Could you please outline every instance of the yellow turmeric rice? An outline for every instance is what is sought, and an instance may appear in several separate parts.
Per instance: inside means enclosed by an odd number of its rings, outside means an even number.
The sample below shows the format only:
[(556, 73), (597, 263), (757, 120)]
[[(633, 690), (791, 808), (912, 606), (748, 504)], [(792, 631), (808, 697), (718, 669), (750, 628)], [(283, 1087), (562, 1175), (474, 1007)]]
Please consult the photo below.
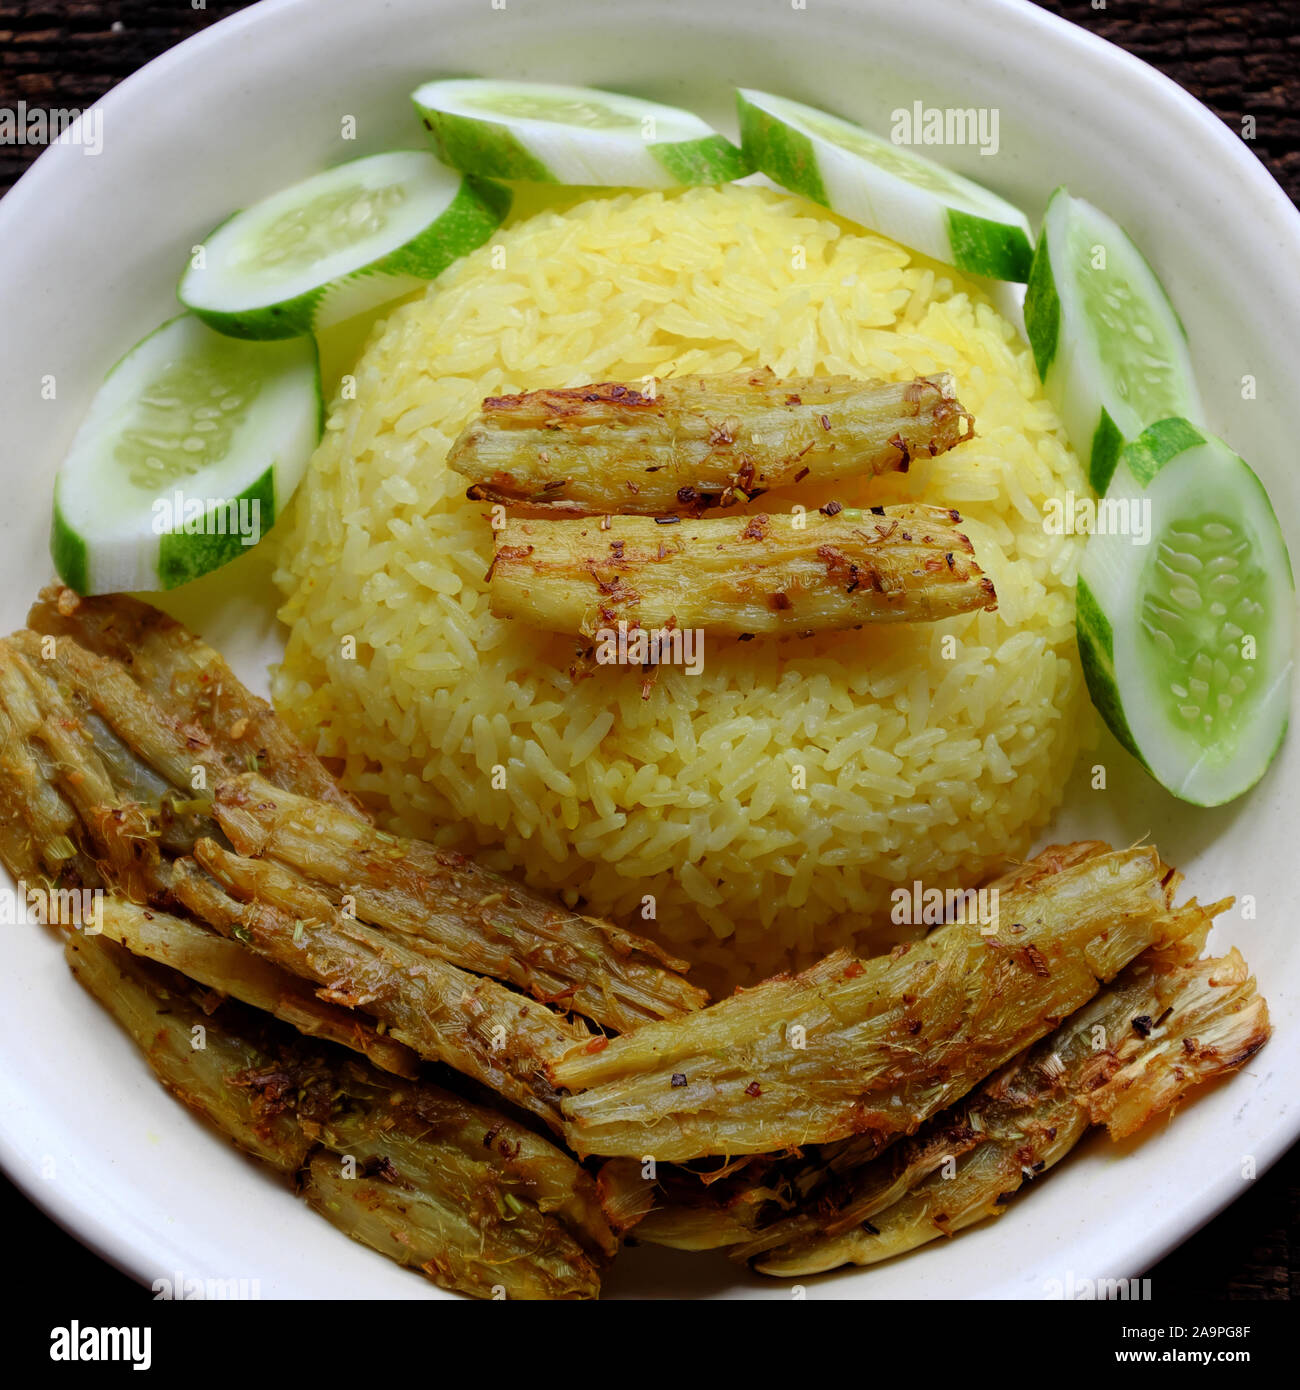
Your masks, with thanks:
[[(290, 639), (274, 687), (277, 707), (318, 751), (343, 761), (345, 779), (395, 827), (467, 851), (596, 911), (654, 931), (716, 975), (743, 982), (843, 944), (888, 940), (892, 887), (968, 885), (1028, 847), (1061, 798), (1085, 704), (1073, 636), (1073, 583), (1080, 541), (1045, 529), (1045, 502), (1087, 485), (1037, 382), (1028, 349), (975, 283), (789, 194), (735, 187), (589, 197), (521, 215), (376, 328), (340, 398), (280, 540), (278, 577)], [(448, 445), (489, 394), (762, 366), (781, 374), (839, 373), (894, 381), (947, 369), (976, 422), (976, 437), (939, 457), (837, 493), (847, 505), (924, 500), (959, 509), (1000, 607), (934, 624), (886, 625), (808, 638), (708, 643), (700, 675), (665, 666), (645, 700), (639, 668), (575, 668), (576, 641), (492, 617), (485, 579), (493, 548), (487, 505), (465, 500), (465, 480), (444, 466)], [(756, 509), (820, 504), (826, 494), (767, 494)]]

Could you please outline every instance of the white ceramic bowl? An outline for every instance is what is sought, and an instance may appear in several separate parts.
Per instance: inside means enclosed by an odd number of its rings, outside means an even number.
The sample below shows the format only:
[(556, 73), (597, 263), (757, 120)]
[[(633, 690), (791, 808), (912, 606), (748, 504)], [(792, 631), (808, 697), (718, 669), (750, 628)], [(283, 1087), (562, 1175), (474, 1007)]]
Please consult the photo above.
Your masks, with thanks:
[[(1018, 0), (819, 0), (805, 8), (730, 0), (535, 0), (497, 10), (483, 0), (269, 0), (189, 40), (117, 87), (102, 103), (103, 153), (91, 158), (74, 144), (52, 148), (0, 205), (0, 474), (3, 478), (0, 619), (12, 629), (51, 570), (45, 545), (53, 472), (104, 369), (174, 308), (173, 287), (189, 247), (229, 211), (342, 157), (420, 141), (406, 95), (424, 78), (462, 73), (605, 84), (689, 106), (733, 132), (732, 86), (774, 89), (888, 129), (890, 111), (914, 103), (999, 108), (1001, 153), (990, 159), (967, 147), (938, 151), (945, 161), (1019, 202), (1036, 219), (1057, 183), (1093, 200), (1123, 222), (1155, 263), (1185, 317), (1211, 426), (1257, 466), (1297, 554), (1300, 484), (1293, 451), (1294, 365), (1300, 358), (1300, 218), (1246, 146), (1170, 81), (1113, 47)], [(834, 1297), (1046, 1297), (1057, 1280), (1134, 1276), (1244, 1190), (1243, 1163), (1264, 1170), (1300, 1129), (1293, 1077), (1300, 1071), (1300, 951), (1292, 934), (1295, 814), (1284, 793), (1300, 772), (1300, 739), (1293, 737), (1264, 781), (1239, 804), (1212, 813), (1180, 807), (1151, 786), (1110, 742), (1090, 758), (1112, 768), (1111, 792), (1100, 796), (1078, 778), (1058, 834), (1097, 833), (1125, 843), (1148, 832), (1199, 895), (1253, 894), (1257, 919), (1224, 918), (1213, 943), (1241, 945), (1273, 1007), (1277, 1035), (1252, 1066), (1123, 1149), (1093, 1140), (995, 1222), (880, 1268), (811, 1280), (810, 1295)], [(13, 1180), (82, 1240), (143, 1281), (172, 1276), (257, 1279), (262, 1296), (437, 1297), (438, 1290), (343, 1238), (198, 1123), (159, 1089), (133, 1046), (73, 983), (53, 942), (37, 927), (6, 932), (6, 1000), (0, 1015), (0, 1157)], [(262, 566), (256, 556), (168, 604), (203, 630), (259, 689), (278, 643)], [(620, 1260), (606, 1287), (620, 1296), (790, 1296), (787, 1285), (744, 1277), (721, 1259), (633, 1249)], [(356, 117), (358, 141), (339, 139), (343, 116)], [(1256, 379), (1255, 399), (1242, 399), (1245, 375)]]

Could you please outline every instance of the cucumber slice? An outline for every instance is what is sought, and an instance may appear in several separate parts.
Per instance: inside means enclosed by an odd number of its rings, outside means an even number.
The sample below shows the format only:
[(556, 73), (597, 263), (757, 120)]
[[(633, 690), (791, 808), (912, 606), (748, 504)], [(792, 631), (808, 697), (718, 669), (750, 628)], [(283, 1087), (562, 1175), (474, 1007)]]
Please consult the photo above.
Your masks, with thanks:
[(728, 182), (752, 171), (742, 152), (691, 112), (595, 88), (477, 79), (431, 81), (413, 92), (413, 102), (442, 160), (455, 169), (496, 178), (550, 182), (572, 185), (656, 188)]
[(214, 332), (189, 314), (170, 320), (130, 350), (111, 371), (96, 396), (56, 479), (51, 551), (62, 581), (82, 594), (173, 588), (236, 558), (265, 534), (292, 494), (322, 433), (323, 407), (315, 341), (309, 338), (280, 343), (246, 343)]
[(1294, 583), (1288, 552), (1264, 487), (1249, 466), (1220, 441), (1184, 420), (1173, 418), (1154, 424), (1124, 450), (1102, 508), (1112, 521), (1140, 506), (1153, 521), (1148, 544), (1134, 543), (1139, 526), (1096, 528), (1086, 547), (1078, 585), (1077, 636), (1087, 682), (1093, 701), (1119, 740), (1139, 758), (1160, 784), (1182, 800), (1209, 807), (1239, 796), (1260, 778), (1279, 747), (1287, 726), (1293, 651)]
[(400, 151), (355, 159), (305, 180), (233, 215), (204, 240), (202, 258), (196, 256), (179, 284), (180, 302), (219, 332), (244, 338), (271, 339), (307, 335), (412, 291), (489, 238), (507, 214), (512, 196), (498, 185), (452, 175), (426, 151)]
[(1184, 329), (1158, 277), (1122, 228), (1092, 205), (1059, 187), (1049, 201), (1027, 288), (1024, 317), (1039, 374), (1098, 495), (1105, 493), (1122, 448), (1155, 422), (1175, 416), (1200, 424), (1204, 421)]
[(878, 231), (930, 257), (969, 272), (1003, 280), (1025, 281), (1033, 258), (1029, 221), (1019, 209), (977, 184), (852, 123), (796, 101), (750, 89), (737, 90), (743, 150), (757, 167), (775, 182), (859, 224)]

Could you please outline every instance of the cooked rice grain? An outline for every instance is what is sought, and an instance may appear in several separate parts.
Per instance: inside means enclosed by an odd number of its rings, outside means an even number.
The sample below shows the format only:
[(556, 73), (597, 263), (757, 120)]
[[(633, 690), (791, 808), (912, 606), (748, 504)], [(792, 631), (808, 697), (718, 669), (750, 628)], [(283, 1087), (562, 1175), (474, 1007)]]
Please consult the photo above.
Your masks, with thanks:
[[(1087, 486), (1037, 383), (1028, 350), (973, 283), (789, 195), (736, 187), (594, 198), (518, 220), (378, 327), (355, 371), (356, 399), (337, 402), (281, 543), (279, 581), (291, 637), (274, 687), (278, 708), (321, 753), (344, 759), (347, 782), (405, 829), (462, 849), (641, 927), (649, 900), (662, 936), (732, 979), (747, 980), (847, 941), (889, 938), (892, 886), (964, 886), (1027, 848), (1060, 799), (1084, 707), (1073, 633), (1073, 584), (1079, 541), (1044, 530), (1044, 501)], [(930, 501), (959, 508), (1001, 606), (934, 625), (886, 626), (813, 638), (707, 643), (702, 676), (665, 668), (643, 702), (640, 670), (602, 666), (582, 680), (572, 676), (575, 642), (491, 617), (484, 580), (492, 549), (486, 505), (464, 500), (465, 481), (443, 464), (450, 442), (487, 394), (761, 365), (783, 374), (841, 373), (894, 380), (947, 369), (977, 421), (977, 438), (940, 457), (870, 482), (846, 502)], [(764, 497), (762, 509), (826, 500), (807, 493)]]

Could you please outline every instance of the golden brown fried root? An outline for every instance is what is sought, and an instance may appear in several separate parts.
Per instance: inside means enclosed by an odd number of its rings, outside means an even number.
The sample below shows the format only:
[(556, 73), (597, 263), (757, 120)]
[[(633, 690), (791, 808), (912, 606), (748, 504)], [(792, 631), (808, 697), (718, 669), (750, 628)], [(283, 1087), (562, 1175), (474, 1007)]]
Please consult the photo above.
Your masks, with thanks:
[[(244, 1035), (224, 1029), (195, 1002), (187, 983), (102, 937), (70, 933), (65, 942), (65, 954), (78, 981), (110, 1011), (139, 1045), (164, 1086), (243, 1149), (287, 1174), (299, 1169), (312, 1145), (292, 1115), (260, 1105), (255, 1095), (229, 1083), (232, 1077), (271, 1065), (273, 1056), (254, 1031)], [(328, 1107), (328, 1092), (313, 1087), (313, 1102)]]
[[(0, 813), (0, 851), (8, 868), (18, 880), (70, 878), (77, 883), (95, 887), (99, 880), (92, 861), (86, 854), (75, 804), (57, 783), (69, 784), (42, 738), (47, 726), (24, 677), (22, 659), (10, 643), (0, 641), (0, 770), (4, 783), (3, 809)], [(95, 776), (98, 770), (91, 764), (90, 773)]]
[[(660, 1166), (653, 1180), (640, 1182), (641, 1200), (654, 1203), (638, 1226), (639, 1241), (692, 1250), (745, 1246), (748, 1256), (799, 1237), (824, 1233), (837, 1221), (848, 1227), (905, 1193), (910, 1182), (930, 1171), (927, 1157), (933, 1153), (956, 1158), (980, 1142), (979, 1116), (968, 1122), (967, 1111), (985, 1106), (988, 1096), (1003, 1094), (996, 1075), (951, 1109), (932, 1117), (913, 1138), (898, 1137), (883, 1144), (871, 1133), (786, 1154), (758, 1155), (725, 1166), (720, 1177), (696, 1167)], [(1077, 1048), (1080, 1036), (1095, 1041), (1080, 1022), (1110, 1013), (1112, 1022), (1128, 1008), (1135, 1018), (1155, 1006), (1156, 981), (1166, 972), (1190, 965), (1204, 946), (1209, 920), (1172, 945), (1146, 951), (1092, 1001), (1049, 1036), (1011, 1062), (1000, 1076), (1033, 1075), (1031, 1059)], [(1088, 1084), (1102, 1086), (1107, 1074), (1100, 1065), (1117, 1066), (1115, 1051), (1101, 1050), (1097, 1067), (1088, 1071)], [(631, 1187), (641, 1167), (624, 1158), (608, 1162)], [(1080, 863), (1079, 846), (1071, 846), (1067, 862)], [(1082, 1106), (1076, 1085), (1070, 1093), (1080, 1114)], [(1036, 1094), (1021, 1090), (1027, 1107)]]
[(594, 1183), (570, 1157), (516, 1122), (431, 1085), (403, 1083), (356, 1060), (300, 1038), (228, 1001), (211, 1012), (186, 978), (134, 957), (104, 938), (73, 935), (65, 947), (75, 975), (132, 1035), (167, 1088), (245, 1150), (286, 1174), (299, 1174), (304, 1197), (339, 1229), (450, 1288), (483, 1297), (588, 1298), (598, 1295), (600, 1269), (617, 1245), (601, 1213)]
[(573, 913), (516, 882), (488, 871), (461, 855), (440, 850), (422, 842), (385, 834), (322, 804), (278, 790), (259, 777), (246, 775), (219, 786), (215, 799), (217, 820), (239, 854), (273, 859), (299, 873), (335, 905), (348, 898), (358, 918), (418, 943), (452, 964), (511, 983), (542, 1001), (583, 1014), (604, 1028), (624, 1033), (647, 1021), (678, 1016), (703, 1006), (708, 996), (681, 977), (686, 964), (666, 955), (654, 944), (602, 920)]
[[(482, 1298), (561, 1301), (592, 1299), (599, 1297), (599, 1266), (562, 1226), (540, 1215), (530, 1218), (523, 1201), (512, 1193), (498, 1194), (480, 1184), (478, 1172), (470, 1171), (457, 1205), (417, 1184), (400, 1168), (377, 1167), (376, 1175), (350, 1176), (338, 1154), (323, 1149), (313, 1154), (301, 1180), (300, 1194), (321, 1215), (345, 1235), (406, 1267), (418, 1270), (440, 1286)], [(516, 1231), (529, 1245), (482, 1253), (469, 1238), (493, 1238), (498, 1228)], [(501, 1204), (492, 1211), (486, 1205), (497, 1199)], [(530, 1228), (540, 1226), (544, 1234), (537, 1237)]]
[(1169, 1110), (1193, 1087), (1243, 1066), (1270, 1039), (1271, 1031), (1267, 1006), (1241, 954), (1234, 948), (1223, 958), (1195, 962), (1176, 978), (1177, 995), (1160, 1001), (1168, 1012), (1163, 1016), (1155, 1011), (1133, 1024), (1140, 1042), (1130, 1037), (1119, 1055), (1119, 1069), (1085, 1097), (1090, 1122), (1103, 1125), (1114, 1140), (1136, 1133), (1153, 1115)]
[[(39, 879), (48, 879), (52, 871), (42, 861), (31, 829), (15, 798), (0, 802), (0, 859), (15, 880), (30, 884)], [(6, 745), (7, 739), (2, 717), (0, 717), (0, 749)]]
[(1021, 1184), (1047, 1171), (1076, 1145), (1090, 1124), (1111, 1118), (1118, 1097), (1124, 1109), (1112, 1134), (1128, 1135), (1200, 1084), (1233, 1070), (1260, 1049), (1269, 1037), (1267, 1008), (1237, 951), (1222, 959), (1181, 962), (1152, 950), (1128, 967), (1108, 989), (956, 1107), (860, 1170), (848, 1174), (804, 1210), (766, 1227), (732, 1252), (767, 1274), (803, 1277), (848, 1263), (872, 1264), (1001, 1213)]
[(606, 1169), (615, 1168), (622, 1205), (639, 1213), (633, 1234), (639, 1242), (692, 1252), (734, 1247), (753, 1238), (758, 1231), (794, 1206), (793, 1189), (801, 1164), (765, 1155), (719, 1184), (709, 1184), (697, 1170), (663, 1165), (652, 1180), (641, 1177), (642, 1166), (623, 1159), (608, 1160), (597, 1177), (603, 1186)]
[[(596, 1296), (600, 1266), (617, 1250), (617, 1239), (602, 1214), (593, 1180), (551, 1144), (522, 1127), (433, 1087), (389, 1088), (344, 1079), (349, 1105), (312, 1130), (330, 1152), (314, 1156), (303, 1195), (350, 1235), (404, 1264), (422, 1268), (440, 1283), (491, 1298), (497, 1290), (510, 1296), (555, 1299)], [(361, 1173), (350, 1189), (338, 1155), (358, 1163)], [(497, 1265), (507, 1257), (528, 1268), (513, 1271), (508, 1281)], [(333, 1210), (329, 1204), (352, 1193), (354, 1199)]]
[(230, 772), (206, 735), (165, 712), (163, 708), (133, 680), (124, 666), (97, 656), (67, 639), (54, 642), (52, 649), (44, 647), (42, 638), (32, 631), (19, 631), (8, 640), (28, 659), (32, 667), (70, 692), (90, 711), (104, 721), (118, 738), (173, 788), (188, 795), (195, 791), (200, 769), (206, 786), (214, 785)]
[(167, 904), (170, 900), (171, 860), (164, 857), (160, 815), (157, 810), (130, 801), (114, 806), (93, 808), (84, 819), (83, 830), (97, 857), (97, 862), (113, 892), (136, 904)]
[(562, 521), (510, 518), (494, 535), (496, 548), (489, 576), (493, 614), (548, 630), (592, 637), (623, 624), (647, 631), (701, 629), (711, 636), (802, 635), (882, 622), (928, 622), (997, 605), (993, 584), (982, 572), (956, 512), (930, 506), (904, 505), (863, 510), (841, 508), (832, 515), (773, 514), (679, 521), (671, 525), (637, 515)]
[[(319, 761), (291, 733), (268, 703), (252, 695), (216, 651), (162, 611), (123, 594), (83, 598), (58, 585), (45, 589), (28, 615), (30, 629), (57, 638), (60, 651), (66, 641), (85, 654), (68, 664), (84, 677), (98, 671), (110, 673), (114, 683), (126, 676), (191, 750), (203, 755), (192, 760), (217, 773), (212, 782), (256, 766), (272, 784), (322, 801), (359, 818), (364, 814)], [(189, 776), (182, 784), (166, 773), (175, 786), (191, 787)], [(142, 755), (149, 745), (131, 743)], [(85, 682), (73, 687), (87, 693)]]
[(137, 955), (173, 968), (198, 983), (279, 1018), (304, 1035), (327, 1040), (364, 1055), (379, 1068), (413, 1080), (419, 1073), (419, 1059), (412, 1050), (377, 1032), (373, 1023), (363, 1016), (319, 999), (310, 985), (256, 954), (248, 947), (185, 918), (110, 896), (101, 905), (102, 935)]
[(868, 382), (842, 376), (779, 378), (767, 370), (674, 378), (656, 382), (653, 391), (608, 383), (490, 398), (449, 450), (448, 464), (470, 480), (469, 497), (570, 513), (687, 514), (804, 482), (826, 484), (908, 468), (914, 458), (936, 456), (971, 436), (974, 424), (955, 397), (953, 381), (946, 373), (902, 383)]
[(612, 1229), (622, 1238), (655, 1208), (655, 1183), (643, 1177), (643, 1166), (638, 1159), (613, 1159), (603, 1163), (597, 1173), (596, 1180), (600, 1204), (605, 1217)]
[(797, 977), (772, 980), (673, 1023), (649, 1024), (596, 1050), (576, 1047), (550, 1068), (555, 1086), (574, 1092), (563, 1103), (568, 1141), (581, 1154), (653, 1156), (661, 1163), (791, 1149), (858, 1136), (869, 1149), (914, 1130), (1083, 1004), (1140, 952), (1199, 932), (1217, 909), (1172, 905), (1172, 874), (1150, 848), (1098, 853), (1089, 848), (1088, 856), (1060, 867), (1050, 851), (1002, 895), (994, 931), (954, 922), (888, 956), (862, 962), (841, 951)]
[(63, 698), (56, 685), (44, 679), (14, 641), (0, 641), (0, 702), (15, 726), (15, 731), (30, 744), (43, 751), (51, 779), (59, 781), (60, 789), (80, 815), (90, 807), (113, 804), (117, 798), (113, 780), (75, 710)]
[[(28, 839), (50, 872), (72, 877), (83, 886), (94, 887), (130, 865), (117, 862), (116, 855), (130, 836), (149, 837), (159, 846), (171, 849), (192, 844), (197, 835), (217, 833), (215, 824), (203, 814), (202, 803), (176, 791), (123, 743), (73, 690), (66, 693), (32, 633), (0, 641), (0, 738), (11, 751), (7, 770), (12, 822), (26, 827)], [(115, 833), (111, 843), (106, 842), (100, 832), (106, 826)]]
[[(195, 711), (173, 699), (177, 682), (197, 668), (211, 676), (216, 658), (170, 620), (133, 601), (79, 601), (61, 593), (48, 601), (41, 619), (59, 634), (19, 633), (0, 646), (0, 744), (10, 750), (8, 775), (18, 807), (0, 825), (0, 845), (17, 873), (36, 868), (82, 885), (110, 884), (135, 904), (174, 907), (172, 855), (205, 838), (211, 856), (223, 853), (201, 803), (181, 801), (180, 784), (198, 768), (205, 791), (225, 774), (227, 753), (190, 718)], [(422, 1052), (461, 1068), (558, 1126), (556, 1098), (542, 1064), (589, 1033), (490, 981), (451, 967), (431, 947), (422, 921), (415, 936), (389, 939), (352, 923), (367, 949), (371, 984), (387, 992), (390, 1010), (413, 1021)], [(546, 996), (572, 1008), (570, 977), (583, 980), (586, 1005), (612, 1025), (666, 1016), (701, 999), (671, 968), (677, 963), (610, 925), (568, 914), (470, 866), (446, 861), (436, 867), (458, 873), (461, 890), (478, 893), (479, 929), (533, 926), (529, 963), (512, 964), (513, 947), (495, 946), (502, 974), (550, 991)], [(318, 908), (334, 920), (335, 908), (300, 879), (267, 865), (265, 874), (241, 869), (248, 892), (262, 885), (299, 911), (291, 926)], [(318, 1011), (333, 1003), (355, 1004), (351, 967), (357, 946), (342, 929), (333, 943), (340, 951), (321, 984), (337, 996), (311, 1005), (297, 1020), (310, 1031), (328, 1020)], [(346, 825), (363, 826), (345, 803), (304, 799), (262, 781), (314, 817), (325, 816), (344, 840)], [(190, 895), (208, 894), (209, 920), (225, 931), (225, 915), (243, 907), (209, 879), (186, 879)], [(403, 1003), (400, 972), (407, 965), (421, 977), (414, 991), (434, 1013)], [(267, 910), (257, 920), (285, 927), (284, 910)], [(300, 770), (306, 755), (295, 745), (284, 766)], [(399, 1037), (390, 1062), (411, 1065)], [(68, 637), (69, 627), (101, 649), (95, 652)], [(504, 925), (491, 915), (494, 896), (504, 904)], [(413, 923), (423, 905), (405, 901), (402, 908)], [(277, 949), (302, 963), (280, 933)], [(140, 650), (129, 671), (123, 660), (137, 643)], [(380, 1047), (371, 1033), (362, 1032), (366, 1047)], [(415, 858), (434, 853), (412, 844)]]
[(584, 1028), (486, 978), (471, 975), (418, 948), (409, 938), (382, 934), (341, 913), (327, 899), (278, 864), (233, 855), (211, 841), (199, 841), (194, 860), (178, 859), (173, 866), (172, 892), (186, 908), (222, 934), (242, 941), (287, 971), (315, 983), (323, 1000), (362, 1010), (385, 1024), (390, 1035), (429, 1060), (443, 1062), (561, 1130), (557, 1098), (546, 1074), (546, 1064), (589, 1036)]

